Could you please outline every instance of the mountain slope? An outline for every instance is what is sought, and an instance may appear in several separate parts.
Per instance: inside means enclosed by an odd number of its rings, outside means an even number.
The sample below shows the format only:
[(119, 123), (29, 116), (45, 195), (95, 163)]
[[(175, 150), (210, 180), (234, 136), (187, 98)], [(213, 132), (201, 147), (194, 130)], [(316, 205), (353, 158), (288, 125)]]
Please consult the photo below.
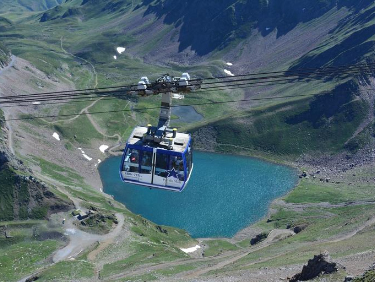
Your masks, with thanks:
[(57, 196), (43, 183), (32, 177), (33, 173), (24, 166), (23, 162), (19, 161), (9, 153), (4, 141), (6, 139), (4, 132), (5, 128), (4, 116), (0, 110), (1, 115), (0, 120), (0, 126), (1, 130), (0, 137), (0, 164), (0, 221), (24, 220), (31, 219), (47, 219), (53, 213), (67, 211), (73, 208), (72, 203)]
[(47, 10), (60, 4), (64, 1), (62, 0), (36, 0), (38, 1), (30, 0), (2, 0), (2, 4), (0, 8), (0, 13), (14, 12), (29, 11), (40, 11)]

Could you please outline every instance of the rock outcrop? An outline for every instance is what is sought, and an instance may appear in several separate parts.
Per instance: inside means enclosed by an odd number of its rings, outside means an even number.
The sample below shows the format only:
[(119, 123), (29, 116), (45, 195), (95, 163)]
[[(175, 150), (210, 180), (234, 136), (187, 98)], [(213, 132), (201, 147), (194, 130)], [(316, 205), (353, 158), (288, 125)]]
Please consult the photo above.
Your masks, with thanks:
[(336, 263), (332, 261), (327, 251), (324, 252), (324, 253), (317, 255), (314, 256), (314, 258), (309, 260), (307, 265), (304, 265), (302, 271), (299, 273), (295, 275), (289, 280), (290, 282), (305, 281), (318, 277), (319, 275), (326, 274), (330, 274), (338, 271), (338, 269), (342, 266), (340, 266)]

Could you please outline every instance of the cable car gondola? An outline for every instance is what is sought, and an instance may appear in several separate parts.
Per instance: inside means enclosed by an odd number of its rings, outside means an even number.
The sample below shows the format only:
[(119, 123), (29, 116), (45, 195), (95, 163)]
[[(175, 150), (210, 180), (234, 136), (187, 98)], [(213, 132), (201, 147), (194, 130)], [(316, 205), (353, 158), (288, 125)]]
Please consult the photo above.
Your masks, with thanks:
[(144, 95), (150, 93), (155, 94), (162, 93), (162, 99), (158, 125), (153, 127), (150, 123), (147, 127), (139, 126), (134, 129), (126, 144), (122, 158), (120, 169), (120, 174), (122, 181), (129, 183), (148, 187), (181, 192), (186, 186), (190, 178), (193, 168), (193, 158), (192, 139), (190, 134), (177, 132), (176, 128), (170, 129), (169, 125), (171, 113), (171, 106), (173, 94), (172, 91), (189, 91), (195, 87), (199, 87), (201, 85), (189, 85), (190, 76), (186, 73), (180, 78), (176, 79), (167, 75), (160, 78), (148, 89), (149, 82), (146, 76), (138, 83), (137, 91)]

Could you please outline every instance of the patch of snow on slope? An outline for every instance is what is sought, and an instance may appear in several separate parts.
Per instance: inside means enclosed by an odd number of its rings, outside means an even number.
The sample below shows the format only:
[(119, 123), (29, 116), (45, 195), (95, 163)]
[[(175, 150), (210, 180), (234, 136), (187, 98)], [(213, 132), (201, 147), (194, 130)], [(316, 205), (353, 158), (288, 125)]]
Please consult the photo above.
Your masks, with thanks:
[(117, 49), (116, 49), (119, 54), (121, 54), (127, 49), (124, 47), (117, 47)]
[(58, 133), (54, 132), (52, 136), (57, 140), (60, 141), (60, 138)]
[(234, 76), (234, 75), (231, 71), (224, 69), (224, 71), (226, 74), (230, 76)]
[(202, 248), (198, 245), (194, 246), (196, 247), (186, 248), (187, 249), (181, 248), (182, 251), (186, 253), (190, 253), (194, 252), (199, 249)]
[(110, 147), (106, 145), (101, 145), (99, 148), (99, 149), (102, 153), (106, 153), (104, 152)]

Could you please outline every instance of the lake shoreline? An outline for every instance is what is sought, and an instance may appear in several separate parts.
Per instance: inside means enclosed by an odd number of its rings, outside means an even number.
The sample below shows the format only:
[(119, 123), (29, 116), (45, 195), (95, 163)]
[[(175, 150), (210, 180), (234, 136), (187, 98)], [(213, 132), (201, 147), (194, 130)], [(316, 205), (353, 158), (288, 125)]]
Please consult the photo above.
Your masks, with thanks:
[[(271, 211), (270, 207), (274, 201), (283, 197), (295, 188), (298, 184), (298, 176), (297, 171), (295, 168), (282, 163), (272, 163), (266, 160), (259, 158), (251, 156), (246, 155), (222, 154), (216, 152), (198, 151), (204, 154), (210, 154), (215, 157), (224, 156), (236, 158), (238, 156), (240, 162), (243, 157), (243, 162), (247, 163), (249, 159), (250, 160), (255, 163), (259, 162), (261, 164), (265, 166), (273, 164), (278, 166), (273, 168), (281, 172), (280, 167), (288, 168), (290, 174), (293, 179), (290, 179), (288, 175), (284, 175), (282, 179), (286, 178), (287, 180), (281, 180), (283, 184), (280, 185), (271, 175), (268, 181), (272, 181), (276, 183), (272, 184), (278, 187), (275, 191), (273, 186), (269, 186), (273, 194), (274, 193), (283, 194), (275, 198), (267, 199), (263, 206), (259, 211), (262, 216), (259, 218), (254, 218), (253, 215), (246, 217), (246, 212), (242, 214), (249, 220), (255, 220), (255, 221), (236, 231), (233, 235), (227, 236), (213, 236), (203, 237), (192, 234), (188, 231), (194, 239), (201, 240), (199, 239), (205, 240), (208, 238), (217, 238), (224, 237), (230, 240), (236, 240), (236, 238), (244, 237), (244, 236), (248, 237), (249, 234), (254, 234), (256, 235), (259, 230), (254, 231), (252, 227), (254, 224), (262, 220), (269, 215)], [(127, 204), (122, 200), (117, 197), (116, 200), (122, 204), (128, 209), (134, 213), (139, 215), (139, 212), (133, 210), (132, 207)], [(159, 222), (159, 224), (181, 228), (186, 230), (186, 227), (177, 226), (172, 224), (165, 224)], [(287, 189), (284, 193), (285, 185), (284, 181), (291, 181), (295, 183), (291, 184), (288, 184)], [(250, 202), (245, 202), (243, 203), (250, 204), (254, 210), (258, 208), (256, 204), (251, 204), (251, 200)], [(268, 176), (272, 170), (271, 168), (268, 172), (268, 167), (264, 173)], [(114, 193), (108, 191), (104, 187), (104, 192), (110, 195)], [(246, 173), (257, 173), (254, 171), (248, 171), (245, 169)], [(146, 216), (145, 217), (154, 222), (156, 221)], [(245, 221), (239, 217), (240, 223)], [(262, 193), (268, 193), (262, 190), (258, 190)], [(248, 188), (246, 185), (251, 184), (244, 182), (248, 190)], [(103, 168), (101, 163), (99, 169)], [(254, 194), (249, 193), (253, 196), (250, 197), (254, 198)], [(284, 192), (275, 192), (280, 190)], [(237, 192), (236, 188), (232, 189)], [(238, 215), (242, 215), (241, 211)], [(234, 187), (239, 187), (244, 185), (242, 185)], [(272, 197), (271, 195), (266, 197)], [(239, 203), (241, 202), (239, 199)]]

